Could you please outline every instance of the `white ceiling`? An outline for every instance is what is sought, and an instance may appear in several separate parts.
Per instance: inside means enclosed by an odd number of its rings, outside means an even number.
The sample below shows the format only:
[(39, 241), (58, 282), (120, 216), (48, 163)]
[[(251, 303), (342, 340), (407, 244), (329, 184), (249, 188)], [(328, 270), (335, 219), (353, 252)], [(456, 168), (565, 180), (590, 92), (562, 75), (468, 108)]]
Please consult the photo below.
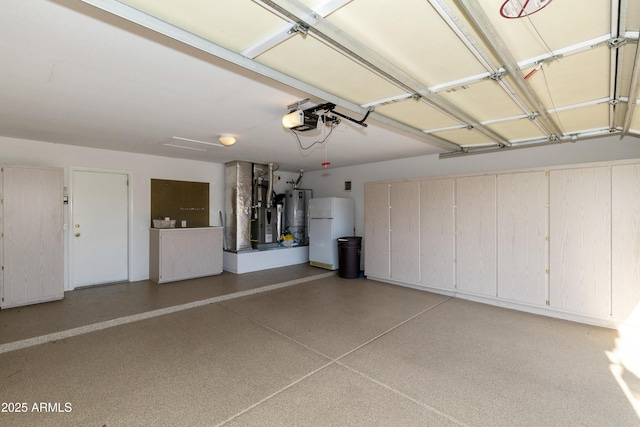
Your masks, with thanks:
[[(606, 135), (640, 136), (640, 110), (635, 108), (638, 96), (638, 32), (640, 25), (640, 2), (629, 0), (509, 0), (507, 6), (545, 7), (518, 19), (506, 19), (500, 12), (505, 0), (278, 0), (272, 1), (226, 0), (3, 0), (0, 25), (0, 135), (11, 137), (221, 163), (234, 160), (279, 164), (284, 171), (317, 170), (325, 160), (335, 167), (438, 153), (443, 157), (586, 139)], [(365, 128), (344, 118), (324, 143), (303, 151), (294, 135), (280, 124), (288, 105), (309, 97), (303, 109), (328, 101), (337, 105), (335, 111), (359, 121), (370, 111)], [(331, 127), (321, 125), (317, 130), (297, 133), (304, 148), (327, 137)], [(232, 147), (214, 146), (188, 140), (216, 143), (220, 134), (233, 134), (238, 142)]]

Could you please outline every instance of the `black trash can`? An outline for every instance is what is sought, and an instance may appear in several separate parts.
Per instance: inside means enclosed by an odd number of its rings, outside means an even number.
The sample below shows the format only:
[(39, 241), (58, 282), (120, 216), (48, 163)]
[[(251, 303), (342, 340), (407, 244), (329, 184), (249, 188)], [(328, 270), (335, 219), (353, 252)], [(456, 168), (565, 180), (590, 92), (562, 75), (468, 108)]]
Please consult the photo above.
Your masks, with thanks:
[(339, 277), (346, 278), (358, 278), (360, 271), (361, 237), (355, 236), (351, 236), (347, 237), (342, 237), (337, 239), (339, 260)]

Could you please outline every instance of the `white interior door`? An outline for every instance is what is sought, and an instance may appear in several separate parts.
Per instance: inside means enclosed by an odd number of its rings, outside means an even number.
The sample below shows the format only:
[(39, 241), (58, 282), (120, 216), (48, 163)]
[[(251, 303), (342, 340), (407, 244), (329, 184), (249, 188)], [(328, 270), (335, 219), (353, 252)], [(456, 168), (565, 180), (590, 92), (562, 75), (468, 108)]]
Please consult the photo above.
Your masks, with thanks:
[(70, 281), (72, 289), (77, 287), (124, 281), (128, 280), (128, 222), (129, 202), (128, 173), (118, 172), (73, 170), (72, 175), (71, 201), (72, 205), (72, 218), (70, 231), (71, 251)]

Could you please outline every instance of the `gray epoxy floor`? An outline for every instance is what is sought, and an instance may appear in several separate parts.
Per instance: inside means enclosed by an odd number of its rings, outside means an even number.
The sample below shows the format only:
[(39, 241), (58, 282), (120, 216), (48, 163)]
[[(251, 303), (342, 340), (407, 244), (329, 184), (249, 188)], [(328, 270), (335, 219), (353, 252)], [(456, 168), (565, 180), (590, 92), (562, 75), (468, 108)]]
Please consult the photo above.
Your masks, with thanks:
[[(617, 372), (613, 356), (621, 347), (619, 331), (542, 317), (363, 279), (343, 279), (335, 276), (312, 279), (315, 274), (326, 272), (306, 265), (253, 275), (253, 285), (246, 275), (223, 275), (204, 284), (188, 282), (160, 285), (115, 285), (81, 291), (62, 306), (77, 327), (80, 322), (79, 310), (107, 320), (118, 309), (126, 315), (160, 307), (176, 299), (183, 303), (214, 296), (209, 288), (230, 286), (233, 281), (245, 281), (243, 289), (306, 278), (312, 280), (266, 292), (207, 304), (69, 337), (0, 354), (0, 396), (3, 402), (26, 403), (26, 413), (0, 412), (0, 425), (39, 425), (128, 426), (132, 425), (203, 426), (221, 425), (256, 426), (439, 426), (443, 425), (517, 426), (631, 426), (640, 424), (629, 395), (640, 396), (640, 380), (629, 372)], [(24, 328), (21, 337), (52, 332), (46, 319), (50, 312), (41, 305), (30, 312), (25, 306), (20, 315), (0, 311), (3, 334), (23, 314), (37, 312), (39, 319), (28, 334)], [(43, 401), (53, 411), (37, 411)], [(153, 292), (171, 292), (161, 296)]]
[(158, 284), (148, 280), (89, 287), (67, 292), (62, 300), (39, 304), (0, 310), (0, 344), (11, 342), (40, 335), (48, 334), (94, 323), (107, 321), (169, 307), (217, 297), (255, 290), (268, 286), (291, 282), (307, 280), (314, 277), (324, 276), (332, 272), (305, 264), (238, 275), (232, 273), (224, 272), (220, 275), (199, 278), (177, 282)]

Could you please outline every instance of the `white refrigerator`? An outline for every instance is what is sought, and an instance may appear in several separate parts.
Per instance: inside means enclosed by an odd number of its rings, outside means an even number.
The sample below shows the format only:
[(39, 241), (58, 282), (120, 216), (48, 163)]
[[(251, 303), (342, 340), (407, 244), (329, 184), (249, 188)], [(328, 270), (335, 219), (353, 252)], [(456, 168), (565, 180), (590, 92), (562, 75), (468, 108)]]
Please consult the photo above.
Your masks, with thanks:
[(309, 227), (308, 231), (309, 239), (309, 260), (311, 265), (332, 270), (338, 270), (338, 248), (337, 239), (346, 236), (353, 236), (355, 232), (355, 204), (353, 199), (345, 198), (329, 197), (327, 198), (316, 198), (310, 199), (308, 209)]

